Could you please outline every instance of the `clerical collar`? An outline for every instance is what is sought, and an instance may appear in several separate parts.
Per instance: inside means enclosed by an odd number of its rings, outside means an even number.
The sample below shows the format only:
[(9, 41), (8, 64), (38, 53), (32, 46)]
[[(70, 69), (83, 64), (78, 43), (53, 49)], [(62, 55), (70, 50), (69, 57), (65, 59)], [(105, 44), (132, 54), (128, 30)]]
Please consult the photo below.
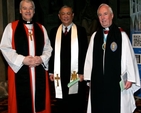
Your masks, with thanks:
[(26, 21), (22, 19), (23, 23), (28, 24), (33, 24), (33, 21)]
[(105, 28), (104, 30), (109, 31), (109, 28)]

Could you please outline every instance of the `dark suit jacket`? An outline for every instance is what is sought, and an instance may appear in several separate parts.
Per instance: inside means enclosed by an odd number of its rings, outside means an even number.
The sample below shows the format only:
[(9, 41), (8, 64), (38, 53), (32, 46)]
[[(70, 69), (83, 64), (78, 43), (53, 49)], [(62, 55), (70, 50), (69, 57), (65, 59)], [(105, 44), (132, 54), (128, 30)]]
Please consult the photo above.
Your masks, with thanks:
[[(88, 45), (88, 41), (86, 32), (84, 27), (83, 27), (76, 25), (77, 27), (78, 38), (79, 48), (79, 54), (78, 59), (79, 59), (78, 63), (79, 61), (78, 66), (78, 74), (83, 74), (84, 62), (87, 49)], [(54, 54), (55, 40), (58, 27), (56, 27), (52, 29), (50, 33), (50, 36), (49, 36), (51, 43), (52, 48), (53, 46), (53, 50), (52, 55), (49, 62), (49, 73), (53, 73), (54, 69)], [(69, 38), (71, 33), (71, 28), (68, 35)], [(63, 31), (62, 34), (63, 36)], [(67, 55), (67, 50), (66, 53)], [(68, 60), (70, 60), (69, 58)]]
[[(67, 34), (68, 35), (64, 35), (62, 31), (60, 54), (60, 74), (62, 90), (63, 97), (60, 102), (59, 100), (59, 109), (61, 109), (57, 111), (60, 113), (71, 113), (75, 111), (75, 113), (82, 113), (84, 108), (85, 108), (86, 98), (86, 83), (85, 81), (79, 82), (78, 87), (78, 93), (76, 94), (69, 95), (68, 93), (69, 87), (68, 89), (67, 85), (70, 81), (71, 69), (71, 28)], [(78, 40), (79, 51), (78, 56), (78, 74), (83, 74), (84, 62), (86, 54), (88, 43), (88, 41), (85, 29), (83, 27), (77, 26)], [(51, 42), (51, 46), (53, 47), (53, 50), (51, 58), (49, 62), (49, 73), (53, 73), (54, 71), (54, 54), (55, 40), (58, 27), (56, 27), (51, 30), (50, 35), (49, 37)], [(66, 112), (65, 110), (64, 108), (66, 108)]]

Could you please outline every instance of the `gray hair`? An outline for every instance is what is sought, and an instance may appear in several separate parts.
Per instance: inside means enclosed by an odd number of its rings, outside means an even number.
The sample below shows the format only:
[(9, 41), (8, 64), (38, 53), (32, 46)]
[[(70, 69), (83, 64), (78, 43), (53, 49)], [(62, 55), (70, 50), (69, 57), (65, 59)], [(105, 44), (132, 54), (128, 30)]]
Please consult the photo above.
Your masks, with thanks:
[(112, 15), (113, 13), (113, 12), (112, 8), (108, 5), (104, 3), (103, 3), (98, 7), (97, 11), (97, 15), (99, 10), (102, 6), (104, 6), (108, 7), (110, 12), (111, 12)]
[(61, 7), (59, 11), (59, 15), (60, 13), (60, 11), (64, 8), (70, 8), (73, 14), (73, 8), (67, 5), (65, 5)]
[(19, 7), (21, 10), (22, 6), (23, 1), (24, 2), (31, 3), (33, 7), (34, 11), (35, 9), (35, 5), (33, 1), (34, 0), (21, 0)]

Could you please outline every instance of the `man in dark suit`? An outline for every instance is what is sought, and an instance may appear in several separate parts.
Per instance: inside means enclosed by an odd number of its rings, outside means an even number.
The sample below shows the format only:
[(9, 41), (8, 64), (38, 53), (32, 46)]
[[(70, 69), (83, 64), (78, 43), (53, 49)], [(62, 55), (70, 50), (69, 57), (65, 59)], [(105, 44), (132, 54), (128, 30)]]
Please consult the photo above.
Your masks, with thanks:
[[(59, 27), (56, 27), (51, 30), (50, 35), (51, 46), (53, 47), (53, 50), (51, 58), (49, 62), (49, 66), (50, 80), (54, 81), (55, 91), (55, 98), (57, 98), (58, 106), (59, 104), (58, 110), (57, 108), (58, 113), (82, 113), (83, 111), (84, 105), (86, 104), (85, 99), (86, 101), (86, 95), (85, 97), (86, 91), (86, 83), (83, 79), (83, 70), (85, 57), (87, 49), (88, 43), (86, 32), (84, 28), (75, 24), (72, 22), (74, 17), (73, 9), (71, 7), (64, 5), (60, 10), (58, 16), (62, 23)], [(79, 81), (70, 87), (67, 86), (68, 82), (69, 83), (75, 81)]]

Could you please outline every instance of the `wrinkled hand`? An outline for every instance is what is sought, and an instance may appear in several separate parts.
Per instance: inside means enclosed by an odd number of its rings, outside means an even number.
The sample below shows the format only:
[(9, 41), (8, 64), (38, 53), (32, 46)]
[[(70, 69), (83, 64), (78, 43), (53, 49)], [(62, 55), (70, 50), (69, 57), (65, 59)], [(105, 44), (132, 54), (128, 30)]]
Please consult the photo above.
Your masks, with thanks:
[(54, 81), (54, 74), (50, 74), (52, 75), (49, 75), (50, 80), (53, 81)]
[(26, 65), (30, 66), (30, 67), (34, 66), (34, 58), (31, 56), (26, 56), (23, 61), (23, 64)]
[(131, 87), (132, 86), (132, 82), (128, 81), (127, 81), (124, 88), (127, 89)]
[(28, 65), (30, 67), (35, 67), (41, 64), (42, 63), (42, 59), (38, 56), (33, 57), (31, 56), (26, 56), (23, 61), (24, 66), (25, 65)]
[(40, 65), (42, 62), (42, 61), (41, 57), (37, 56), (34, 57), (34, 62), (36, 66)]

